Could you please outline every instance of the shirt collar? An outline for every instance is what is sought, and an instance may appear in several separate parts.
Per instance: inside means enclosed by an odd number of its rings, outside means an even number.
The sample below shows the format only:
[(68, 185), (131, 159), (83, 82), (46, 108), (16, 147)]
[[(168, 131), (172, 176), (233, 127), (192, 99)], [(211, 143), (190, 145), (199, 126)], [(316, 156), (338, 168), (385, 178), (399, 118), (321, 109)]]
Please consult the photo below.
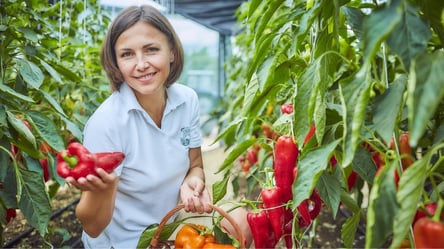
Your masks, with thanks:
[[(178, 83), (173, 83), (167, 90), (167, 103), (166, 108), (164, 113), (166, 114), (174, 110), (185, 102), (186, 100), (184, 95), (180, 93), (180, 87), (177, 86)], [(129, 85), (125, 82), (123, 82), (120, 87), (119, 92), (121, 96), (123, 102), (128, 112), (132, 110), (139, 110), (143, 111), (143, 109), (140, 105), (133, 91)]]

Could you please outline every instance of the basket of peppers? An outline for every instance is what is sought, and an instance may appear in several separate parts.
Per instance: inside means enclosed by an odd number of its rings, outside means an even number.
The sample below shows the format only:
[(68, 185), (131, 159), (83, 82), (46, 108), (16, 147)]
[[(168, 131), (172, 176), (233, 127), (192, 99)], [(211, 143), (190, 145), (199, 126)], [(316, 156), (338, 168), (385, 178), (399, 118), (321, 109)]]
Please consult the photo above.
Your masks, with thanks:
[[(191, 223), (184, 223), (178, 231), (175, 237), (175, 240), (167, 240), (161, 241), (160, 239), (162, 230), (174, 214), (184, 208), (184, 204), (179, 204), (165, 215), (157, 227), (147, 249), (161, 249), (159, 248), (169, 249), (173, 248), (178, 249), (236, 249), (235, 245), (224, 243), (219, 241), (209, 228), (203, 225)], [(245, 238), (241, 229), (232, 216), (227, 212), (218, 206), (211, 204), (214, 211), (215, 211), (228, 220), (235, 230), (238, 237), (236, 239), (239, 243), (239, 248), (245, 248)]]

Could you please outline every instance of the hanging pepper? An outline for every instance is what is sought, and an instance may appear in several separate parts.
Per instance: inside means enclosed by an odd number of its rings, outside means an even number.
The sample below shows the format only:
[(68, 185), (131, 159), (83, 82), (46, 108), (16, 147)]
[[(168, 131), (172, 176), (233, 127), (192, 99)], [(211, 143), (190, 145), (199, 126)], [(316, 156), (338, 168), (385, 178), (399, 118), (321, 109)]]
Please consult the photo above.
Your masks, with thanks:
[(283, 232), (284, 222), (284, 212), (285, 212), (281, 196), (280, 188), (276, 186), (271, 188), (265, 188), (261, 190), (261, 197), (265, 207), (272, 227), (274, 232), (276, 243), (281, 237)]
[(293, 113), (293, 108), (294, 110), (293, 104), (289, 103), (288, 103), (281, 105), (281, 113), (284, 114), (289, 114)]
[(287, 202), (293, 198), (292, 189), (294, 170), (295, 169), (298, 156), (298, 147), (293, 138), (287, 135), (281, 135), (277, 140), (274, 149), (274, 171), (276, 186), (280, 187), (282, 191), (282, 200), (284, 203)]
[(71, 142), (68, 146), (66, 150), (59, 151), (57, 154), (57, 163), (56, 170), (59, 175), (64, 178), (71, 176), (76, 179), (81, 177), (85, 177), (89, 174), (97, 175), (96, 170), (96, 166), (105, 169), (109, 173), (116, 167), (119, 165), (125, 156), (122, 152), (112, 152), (92, 153), (85, 147), (81, 143), (75, 142)]
[(275, 244), (275, 239), (272, 227), (268, 216), (264, 209), (259, 211), (247, 213), (247, 221), (251, 230), (255, 247), (257, 249), (265, 249), (274, 248), (276, 243)]
[(423, 217), (416, 222), (413, 229), (414, 239), (416, 248), (444, 248), (444, 240), (441, 238), (444, 238), (444, 223), (439, 221), (435, 221), (427, 217)]
[(414, 217), (413, 223), (411, 224), (414, 225), (420, 218), (427, 217), (432, 217), (436, 212), (436, 211), (438, 204), (437, 202), (432, 202), (434, 203), (428, 203), (424, 205), (424, 209), (418, 209)]

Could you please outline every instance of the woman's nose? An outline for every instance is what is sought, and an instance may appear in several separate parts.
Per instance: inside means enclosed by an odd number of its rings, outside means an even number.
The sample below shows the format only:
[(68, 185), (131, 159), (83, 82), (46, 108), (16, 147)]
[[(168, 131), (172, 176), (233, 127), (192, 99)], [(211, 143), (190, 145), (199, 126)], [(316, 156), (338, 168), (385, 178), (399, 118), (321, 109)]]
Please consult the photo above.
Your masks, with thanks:
[(147, 59), (143, 56), (141, 56), (137, 61), (137, 65), (136, 65), (138, 70), (144, 70), (149, 67), (149, 63)]

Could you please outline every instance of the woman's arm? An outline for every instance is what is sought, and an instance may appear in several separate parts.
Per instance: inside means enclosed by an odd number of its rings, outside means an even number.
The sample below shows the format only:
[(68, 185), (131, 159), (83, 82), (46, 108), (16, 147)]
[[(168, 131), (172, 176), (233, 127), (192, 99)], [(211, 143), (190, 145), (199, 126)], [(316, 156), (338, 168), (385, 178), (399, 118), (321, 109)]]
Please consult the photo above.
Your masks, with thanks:
[(199, 147), (197, 148), (190, 148), (189, 153), (190, 163), (190, 167), (188, 172), (181, 187), (181, 200), (185, 206), (184, 210), (188, 212), (196, 212), (200, 213), (207, 212), (211, 212), (212, 208), (208, 204), (212, 202), (208, 191), (205, 185), (205, 177), (203, 169), (203, 164), (201, 148)]
[(72, 178), (66, 178), (67, 182), (82, 190), (81, 198), (76, 208), (76, 216), (80, 221), (85, 232), (93, 238), (99, 236), (100, 234), (110, 222), (114, 209), (115, 198), (117, 189), (117, 185), (119, 178), (115, 173), (108, 174), (102, 169), (98, 169), (97, 172), (100, 176), (89, 175), (85, 178), (80, 178), (76, 181)]

